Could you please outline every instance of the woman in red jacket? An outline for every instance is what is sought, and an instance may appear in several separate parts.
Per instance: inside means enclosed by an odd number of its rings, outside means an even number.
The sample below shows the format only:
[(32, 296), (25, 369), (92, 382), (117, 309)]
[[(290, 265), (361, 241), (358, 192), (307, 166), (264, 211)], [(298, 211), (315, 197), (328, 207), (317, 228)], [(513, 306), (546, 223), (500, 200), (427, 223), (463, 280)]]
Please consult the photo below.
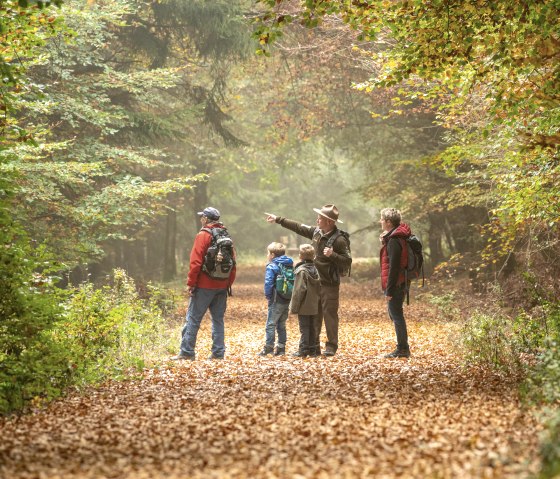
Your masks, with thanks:
[(380, 238), (382, 243), (380, 254), (381, 278), (382, 287), (388, 306), (388, 313), (395, 326), (397, 341), (397, 348), (392, 352), (386, 355), (387, 358), (409, 357), (410, 353), (406, 323), (404, 317), (403, 305), (406, 292), (406, 282), (404, 271), (407, 264), (407, 249), (403, 247), (403, 240), (411, 235), (410, 227), (406, 224), (401, 222), (401, 212), (393, 208), (386, 208), (381, 211), (380, 225), (383, 231)]

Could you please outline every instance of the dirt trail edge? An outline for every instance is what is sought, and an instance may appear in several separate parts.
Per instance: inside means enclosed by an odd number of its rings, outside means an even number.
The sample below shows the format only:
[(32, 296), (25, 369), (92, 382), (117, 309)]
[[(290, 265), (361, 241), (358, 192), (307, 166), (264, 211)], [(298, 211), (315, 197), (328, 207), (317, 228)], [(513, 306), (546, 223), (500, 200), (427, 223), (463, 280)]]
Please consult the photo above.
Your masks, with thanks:
[[(394, 330), (386, 315), (384, 301), (369, 286), (351, 283), (342, 285), (340, 349), (334, 358), (257, 357), (263, 342), (266, 311), (260, 284), (239, 285), (230, 301), (226, 321), (226, 361), (208, 361), (210, 345), (209, 319), (205, 319), (199, 337), (197, 361), (167, 364), (160, 369), (147, 370), (141, 380), (109, 384), (80, 395), (70, 395), (41, 411), (18, 418), (0, 419), (0, 478), (27, 478), (355, 478), (368, 477), (391, 478), (521, 478), (536, 470), (537, 426), (531, 412), (522, 409), (512, 380), (482, 369), (463, 369), (448, 338), (454, 326), (431, 317), (429, 310), (416, 301), (406, 308), (412, 354), (411, 359), (386, 360), (382, 356), (394, 347)], [(297, 318), (291, 316), (288, 322), (288, 351), (295, 351), (298, 338)]]

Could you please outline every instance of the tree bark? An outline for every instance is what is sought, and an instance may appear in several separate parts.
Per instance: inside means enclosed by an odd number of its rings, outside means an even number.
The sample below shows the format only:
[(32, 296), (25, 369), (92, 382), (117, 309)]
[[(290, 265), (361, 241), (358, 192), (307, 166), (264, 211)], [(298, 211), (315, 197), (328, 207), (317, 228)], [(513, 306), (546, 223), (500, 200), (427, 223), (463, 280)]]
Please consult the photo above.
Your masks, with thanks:
[(173, 280), (177, 275), (176, 252), (176, 244), (177, 222), (176, 213), (174, 210), (170, 210), (167, 215), (166, 220), (165, 245), (164, 252), (163, 281), (165, 282)]

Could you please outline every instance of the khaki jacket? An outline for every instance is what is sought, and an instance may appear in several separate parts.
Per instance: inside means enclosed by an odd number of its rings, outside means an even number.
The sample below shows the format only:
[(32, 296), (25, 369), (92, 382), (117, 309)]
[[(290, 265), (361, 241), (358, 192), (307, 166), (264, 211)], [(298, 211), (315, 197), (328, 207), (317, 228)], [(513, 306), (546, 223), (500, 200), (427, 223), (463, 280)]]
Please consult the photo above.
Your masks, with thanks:
[(320, 290), (320, 282), (317, 270), (311, 260), (308, 260), (297, 264), (294, 271), (295, 275), (294, 287), (289, 308), (291, 314), (306, 315), (318, 315)]

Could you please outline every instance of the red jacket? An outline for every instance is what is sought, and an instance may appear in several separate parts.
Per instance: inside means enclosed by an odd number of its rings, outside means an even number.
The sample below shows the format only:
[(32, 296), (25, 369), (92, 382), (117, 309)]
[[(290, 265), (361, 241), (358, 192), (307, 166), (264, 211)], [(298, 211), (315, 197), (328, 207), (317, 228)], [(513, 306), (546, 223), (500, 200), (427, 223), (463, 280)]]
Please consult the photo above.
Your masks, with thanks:
[[(227, 288), (233, 284), (236, 274), (236, 268), (234, 267), (229, 278), (224, 280), (217, 280), (212, 278), (202, 270), (202, 267), (206, 253), (212, 242), (212, 234), (206, 231), (202, 230), (196, 235), (190, 257), (190, 267), (187, 279), (187, 286), (208, 289), (222, 289)], [(224, 228), (223, 224), (216, 222), (206, 224), (205, 228)]]
[(386, 296), (393, 296), (396, 287), (402, 285), (405, 281), (404, 269), (408, 261), (408, 252), (406, 248), (403, 248), (403, 240), (407, 238), (411, 235), (411, 229), (407, 224), (402, 223), (385, 235), (382, 240), (382, 247), (380, 252), (381, 282), (382, 288)]

